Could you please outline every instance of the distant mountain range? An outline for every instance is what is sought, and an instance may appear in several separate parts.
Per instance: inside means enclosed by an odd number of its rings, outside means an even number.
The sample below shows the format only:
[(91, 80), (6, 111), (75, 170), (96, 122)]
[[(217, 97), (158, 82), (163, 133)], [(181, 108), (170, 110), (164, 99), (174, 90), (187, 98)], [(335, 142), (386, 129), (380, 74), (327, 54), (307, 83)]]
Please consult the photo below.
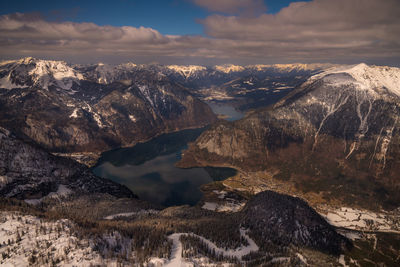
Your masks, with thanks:
[(33, 58), (24, 58), (19, 60), (6, 61), (0, 62), (0, 125), (12, 131), (21, 138), (31, 140), (52, 152), (99, 152), (122, 146), (128, 146), (155, 136), (161, 133), (203, 126), (215, 121), (216, 117), (208, 106), (199, 100), (218, 101), (225, 100), (238, 101), (244, 110), (276, 101), (309, 76), (329, 66), (325, 64), (269, 65), (240, 66), (228, 65), (211, 67), (191, 66), (136, 65), (131, 63), (112, 66), (100, 63), (89, 65), (70, 65), (61, 61), (42, 60)]

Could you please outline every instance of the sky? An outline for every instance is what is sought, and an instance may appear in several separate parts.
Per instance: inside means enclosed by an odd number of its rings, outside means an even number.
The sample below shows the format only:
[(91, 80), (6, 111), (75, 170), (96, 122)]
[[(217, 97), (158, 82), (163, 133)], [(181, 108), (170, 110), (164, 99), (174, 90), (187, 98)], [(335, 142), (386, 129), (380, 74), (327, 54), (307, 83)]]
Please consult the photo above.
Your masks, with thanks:
[(381, 65), (400, 65), (400, 0), (316, 0), (302, 1), (280, 0), (118, 0), (108, 1), (104, 0), (34, 1), (16, 0), (10, 1), (0, 0), (0, 59), (11, 59), (29, 56), (50, 59), (63, 60), (73, 63), (119, 63), (124, 62), (174, 64), (199, 64), (203, 65), (224, 64), (244, 64), (303, 63), (324, 62), (352, 64), (362, 62)]

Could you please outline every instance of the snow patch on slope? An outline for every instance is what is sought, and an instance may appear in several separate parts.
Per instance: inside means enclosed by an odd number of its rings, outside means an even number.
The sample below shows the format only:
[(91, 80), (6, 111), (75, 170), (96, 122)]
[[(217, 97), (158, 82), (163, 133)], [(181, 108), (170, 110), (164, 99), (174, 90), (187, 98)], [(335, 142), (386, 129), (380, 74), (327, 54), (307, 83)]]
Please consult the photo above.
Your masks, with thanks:
[(155, 107), (155, 105), (152, 98), (152, 94), (150, 92), (150, 88), (146, 85), (139, 85), (138, 87), (143, 96), (145, 96), (145, 97), (149, 103), (150, 103), (152, 107)]
[(137, 120), (135, 116), (133, 115), (129, 115), (129, 119), (133, 122), (135, 123)]
[(69, 117), (72, 118), (77, 118), (78, 116), (77, 112), (80, 110), (77, 108), (75, 108)]
[(21, 85), (13, 83), (10, 78), (10, 75), (7, 75), (0, 79), (0, 88), (8, 89), (21, 88), (26, 88), (29, 86), (23, 85)]

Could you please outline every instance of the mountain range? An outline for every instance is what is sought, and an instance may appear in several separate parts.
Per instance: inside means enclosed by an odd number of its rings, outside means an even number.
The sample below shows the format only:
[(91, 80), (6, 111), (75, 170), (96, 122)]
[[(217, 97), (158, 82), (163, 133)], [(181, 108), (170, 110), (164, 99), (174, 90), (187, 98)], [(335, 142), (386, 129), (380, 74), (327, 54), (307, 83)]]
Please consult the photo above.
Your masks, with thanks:
[[(96, 64), (74, 65), (61, 61), (25, 58), (0, 62), (0, 184), (1, 264), (17, 264), (19, 260), (45, 266), (52, 260), (56, 266), (84, 260), (99, 264), (120, 264), (124, 266), (159, 266), (178, 262), (202, 266), (214, 266), (218, 264), (244, 265), (323, 266), (380, 264), (389, 266), (398, 264), (400, 220), (400, 68), (382, 66), (317, 64), (187, 66), (127, 63), (118, 65)], [(230, 178), (202, 185), (203, 199), (194, 206), (174, 206), (166, 208), (141, 200), (125, 186), (95, 175), (89, 167), (74, 160), (94, 165), (100, 153), (117, 148), (132, 146), (165, 133), (205, 126), (205, 130), (184, 152), (176, 166), (183, 168), (204, 167), (228, 167), (236, 169)], [(143, 151), (147, 146), (137, 146), (137, 150), (126, 150), (120, 157), (135, 156), (130, 165), (168, 153), (166, 137), (163, 144), (154, 143), (149, 151)], [(229, 104), (246, 115), (238, 121), (227, 121), (213, 113), (212, 104)], [(186, 139), (177, 134), (184, 147)], [(30, 240), (40, 239), (35, 246)]]
[[(148, 139), (164, 132), (169, 132), (187, 128), (200, 127), (215, 121), (216, 117), (208, 106), (193, 96), (188, 89), (168, 79), (164, 75), (144, 69), (135, 69), (131, 71), (131, 65), (118, 66), (116, 73), (109, 73), (104, 70), (101, 65), (94, 68), (93, 66), (72, 68), (64, 62), (40, 60), (29, 58), (19, 60), (0, 63), (0, 125), (14, 132), (17, 136), (26, 140), (31, 140), (52, 152), (100, 152), (122, 146), (128, 146)], [(113, 79), (109, 79), (107, 75), (112, 75)]]

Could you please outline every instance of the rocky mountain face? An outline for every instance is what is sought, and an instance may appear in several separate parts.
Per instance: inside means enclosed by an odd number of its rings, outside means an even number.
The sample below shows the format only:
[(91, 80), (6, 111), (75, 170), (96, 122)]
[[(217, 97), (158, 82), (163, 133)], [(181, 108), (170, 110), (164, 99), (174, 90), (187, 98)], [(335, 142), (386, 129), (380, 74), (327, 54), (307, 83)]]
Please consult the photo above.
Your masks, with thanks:
[(254, 196), (246, 205), (243, 211), (244, 226), (251, 230), (253, 236), (260, 240), (258, 243), (268, 248), (271, 243), (280, 246), (286, 246), (293, 245), (301, 247), (307, 247), (334, 254), (338, 254), (342, 251), (351, 248), (351, 243), (347, 239), (336, 232), (334, 228), (330, 225), (304, 201), (298, 198), (280, 194), (272, 191), (264, 191)]
[(0, 196), (17, 198), (27, 200), (39, 200), (45, 197), (52, 197), (85, 194), (105, 193), (119, 198), (124, 197), (131, 198), (135, 196), (128, 188), (108, 180), (93, 175), (87, 167), (67, 158), (57, 157), (50, 154), (35, 145), (26, 143), (18, 139), (6, 129), (0, 127)]
[[(294, 182), (297, 188), (307, 191), (330, 191), (331, 196), (351, 202), (361, 203), (367, 199), (375, 199), (377, 203), (396, 208), (400, 202), (399, 190), (400, 186), (400, 133), (400, 69), (395, 68), (360, 65), (334, 68), (313, 76), (303, 84), (274, 106), (250, 113), (244, 119), (232, 123), (220, 122), (202, 134), (184, 155), (181, 166), (210, 165), (234, 166), (243, 170), (252, 171), (267, 170), (279, 179)], [(340, 186), (341, 194), (332, 195)]]
[(186, 128), (200, 127), (215, 121), (216, 117), (208, 106), (196, 98), (184, 87), (170, 80), (164, 75), (142, 68), (136, 68), (131, 64), (126, 64), (110, 69), (103, 65), (89, 66), (70, 66), (64, 62), (40, 60), (31, 58), (26, 58), (15, 61), (8, 61), (0, 63), (0, 125), (14, 132), (20, 137), (33, 141), (50, 151), (57, 152), (63, 152), (104, 151), (115, 147), (132, 145), (140, 141), (146, 140), (161, 133), (174, 131)]

